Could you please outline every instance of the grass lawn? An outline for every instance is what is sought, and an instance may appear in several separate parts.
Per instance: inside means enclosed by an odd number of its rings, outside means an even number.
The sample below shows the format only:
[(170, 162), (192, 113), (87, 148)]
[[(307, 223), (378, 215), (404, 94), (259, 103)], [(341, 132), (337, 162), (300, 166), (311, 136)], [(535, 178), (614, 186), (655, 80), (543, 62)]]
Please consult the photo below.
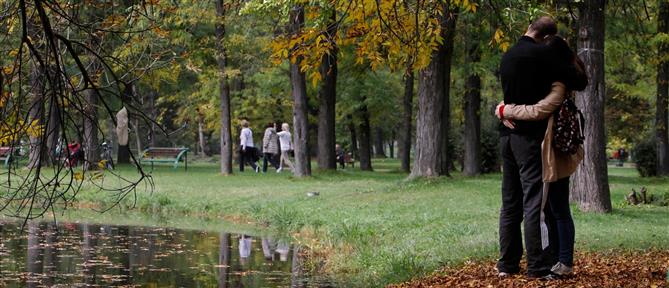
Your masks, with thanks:
[[(469, 259), (494, 259), (497, 254), (497, 227), (500, 202), (500, 174), (468, 178), (456, 174), (452, 177), (429, 180), (404, 181), (406, 175), (396, 172), (400, 164), (394, 160), (375, 160), (375, 172), (362, 172), (356, 169), (348, 169), (344, 171), (317, 173), (309, 179), (293, 179), (288, 172), (257, 174), (249, 171), (225, 177), (218, 174), (218, 164), (202, 162), (189, 166), (189, 171), (173, 170), (167, 166), (156, 168), (153, 173), (155, 188), (152, 193), (137, 192), (136, 209), (154, 215), (162, 215), (167, 218), (196, 217), (206, 218), (208, 224), (221, 218), (239, 223), (260, 223), (278, 231), (289, 232), (312, 252), (314, 262), (345, 286), (377, 286), (404, 281), (433, 271), (444, 265), (458, 265)], [(669, 208), (650, 206), (629, 207), (623, 204), (624, 195), (645, 185), (649, 192), (659, 196), (669, 192), (669, 179), (654, 178), (642, 179), (633, 168), (609, 168), (614, 213), (604, 215), (579, 213), (573, 206), (577, 232), (577, 251), (598, 251), (612, 249), (669, 249)], [(110, 203), (112, 198), (101, 192), (94, 192), (86, 187), (78, 196), (80, 207), (87, 207)], [(131, 178), (134, 173), (130, 167), (121, 169), (122, 174)], [(129, 213), (124, 209), (113, 209), (108, 214)], [(307, 192), (319, 192), (320, 196), (308, 197)], [(126, 204), (135, 200), (129, 197)]]

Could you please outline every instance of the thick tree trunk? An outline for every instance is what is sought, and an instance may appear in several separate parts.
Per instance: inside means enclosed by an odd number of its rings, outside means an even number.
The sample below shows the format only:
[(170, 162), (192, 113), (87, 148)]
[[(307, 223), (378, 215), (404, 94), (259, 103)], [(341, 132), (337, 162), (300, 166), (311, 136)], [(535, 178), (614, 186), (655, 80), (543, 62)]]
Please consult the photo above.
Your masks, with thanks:
[(216, 6), (217, 16), (219, 17), (219, 21), (216, 26), (217, 44), (219, 52), (218, 59), (218, 63), (220, 74), (220, 102), (221, 120), (220, 143), (221, 165), (221, 173), (224, 175), (230, 175), (233, 173), (232, 168), (232, 161), (233, 157), (232, 152), (232, 143), (230, 97), (230, 91), (226, 74), (226, 51), (224, 46), (225, 28), (223, 21), (225, 13), (223, 0), (216, 0)]
[(319, 92), (318, 135), (318, 165), (320, 169), (336, 169), (336, 165), (335, 146), (336, 142), (335, 135), (335, 116), (336, 94), (337, 66), (337, 49), (334, 42), (334, 38), (337, 31), (336, 13), (333, 9), (327, 31), (327, 41), (332, 43), (333, 47), (328, 54), (324, 54), (320, 68), (320, 74), (322, 78), (321, 86)]
[[(657, 79), (656, 118), (655, 126), (656, 130), (657, 160), (657, 174), (663, 176), (669, 175), (669, 135), (668, 120), (669, 116), (668, 112), (669, 94), (669, 61), (665, 61), (669, 54), (669, 45), (661, 44), (659, 48), (658, 59), (666, 59), (658, 64)], [(659, 1), (658, 33), (669, 33), (669, 3), (666, 1)]]
[(609, 189), (606, 153), (606, 142), (604, 118), (605, 92), (604, 42), (605, 28), (604, 23), (605, 0), (590, 0), (581, 4), (580, 9), (578, 49), (579, 54), (586, 66), (586, 71), (590, 78), (589, 84), (585, 90), (577, 94), (576, 102), (585, 116), (584, 130), (585, 134), (585, 141), (584, 145), (585, 155), (583, 162), (572, 178), (572, 188), (571, 199), (578, 203), (580, 209), (584, 211), (603, 212), (610, 212), (612, 208)]
[(444, 50), (443, 61), (443, 75), (443, 91), (441, 92), (443, 95), (443, 104), (441, 130), (442, 128), (441, 159), (440, 163), (441, 175), (450, 175), (450, 171), (453, 166), (453, 157), (451, 154), (452, 150), (450, 146), (451, 115), (450, 106), (451, 69), (454, 46), (454, 39), (456, 24), (457, 10), (449, 10), (450, 6), (443, 3), (444, 11), (448, 11), (446, 19), (441, 21), (447, 26), (441, 28), (446, 30), (442, 34), (444, 41), (442, 45)]
[(401, 124), (399, 142), (399, 154), (401, 165), (401, 170), (405, 172), (410, 172), (410, 159), (412, 139), (412, 121), (414, 86), (414, 71), (409, 70), (404, 77), (405, 86), (404, 95), (402, 103), (403, 111), (402, 118), (403, 120)]
[(435, 177), (448, 173), (448, 155), (443, 155), (447, 148), (448, 134), (450, 115), (446, 110), (450, 106), (445, 98), (450, 84), (450, 65), (452, 53), (452, 42), (456, 18), (455, 14), (446, 12), (450, 10), (445, 7), (444, 12), (440, 18), (443, 42), (436, 51), (433, 51), (429, 65), (419, 73), (418, 105), (418, 113), (416, 123), (416, 141), (414, 166), (410, 177)]
[[(364, 171), (373, 171), (371, 160), (372, 149), (371, 138), (371, 131), (369, 119), (369, 113), (368, 108), (366, 104), (362, 104), (358, 112), (359, 118), (359, 124), (358, 129), (360, 144), (359, 155), (360, 169)], [(361, 103), (365, 103), (365, 99), (363, 96)]]
[(59, 144), (60, 132), (62, 118), (61, 115), (61, 110), (58, 102), (57, 95), (51, 94), (48, 101), (47, 101), (49, 112), (47, 116), (48, 120), (46, 127), (46, 159), (47, 165), (56, 164), (57, 160), (54, 158), (56, 149)]
[(95, 170), (99, 168), (97, 164), (100, 160), (100, 156), (98, 136), (98, 115), (97, 113), (98, 95), (97, 91), (90, 89), (86, 91), (85, 97), (86, 103), (84, 109), (85, 109), (84, 122), (84, 137), (83, 141), (84, 157), (84, 162), (83, 164), (84, 170)]
[(353, 118), (350, 114), (347, 118), (348, 118), (348, 127), (350, 135), (350, 142), (351, 140), (350, 146), (351, 144), (350, 149), (351, 155), (353, 155), (353, 157), (358, 158), (358, 145), (357, 136), (356, 132), (355, 125)]
[[(292, 94), (293, 100), (294, 142), (294, 148), (295, 160), (293, 172), (294, 176), (299, 177), (311, 176), (311, 169), (309, 148), (308, 121), (307, 114), (308, 102), (306, 86), (304, 73), (300, 69), (301, 57), (297, 57), (295, 63), (290, 63)], [(304, 8), (301, 6), (296, 6), (291, 9), (290, 16), (290, 27), (292, 35), (299, 35), (304, 24)]]
[(470, 68), (472, 65), (479, 62), (481, 57), (479, 48), (478, 29), (474, 29), (470, 24), (468, 36), (465, 37), (466, 47), (466, 56), (467, 78), (465, 85), (464, 129), (464, 157), (463, 174), (467, 176), (473, 176), (481, 174), (481, 119), (480, 115), (481, 95), (481, 79), (477, 72)]
[(385, 153), (384, 144), (384, 139), (383, 130), (379, 127), (377, 127), (373, 130), (375, 130), (375, 150), (374, 148), (375, 153), (375, 157), (381, 158), (385, 158), (387, 157)]
[[(42, 77), (43, 74), (40, 72), (38, 67), (33, 66), (31, 74), (31, 105), (29, 111), (29, 117), (30, 121), (40, 125), (44, 124), (44, 112), (43, 95), (44, 91), (43, 86), (45, 81)], [(46, 158), (44, 149), (42, 149), (42, 137), (40, 136), (31, 135), (30, 138), (29, 159), (27, 167), (31, 169), (41, 167), (43, 159)]]

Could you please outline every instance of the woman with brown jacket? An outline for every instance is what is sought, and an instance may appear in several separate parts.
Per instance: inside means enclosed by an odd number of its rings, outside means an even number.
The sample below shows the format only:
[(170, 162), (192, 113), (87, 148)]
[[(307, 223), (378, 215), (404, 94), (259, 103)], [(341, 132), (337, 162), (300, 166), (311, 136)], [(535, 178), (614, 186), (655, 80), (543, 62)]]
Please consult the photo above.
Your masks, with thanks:
[[(564, 100), (568, 97), (572, 97), (572, 91), (584, 89), (587, 84), (587, 78), (583, 64), (568, 46), (565, 40), (557, 36), (552, 36), (546, 39), (546, 44), (553, 48), (560, 61), (564, 61), (570, 65), (569, 75), (564, 75), (567, 81), (553, 83), (549, 94), (535, 105), (517, 105), (500, 103), (495, 112), (498, 118), (509, 128), (513, 128), (513, 120), (539, 121), (548, 118), (548, 124), (542, 144), (542, 159), (544, 190), (543, 204), (549, 205), (555, 219), (558, 243), (558, 255), (559, 262), (552, 267), (551, 271), (556, 274), (562, 276), (572, 273), (575, 230), (569, 204), (569, 177), (576, 169), (583, 158), (584, 152), (582, 146), (573, 154), (563, 153), (553, 147), (554, 130), (554, 112), (559, 109)], [(544, 215), (542, 210), (542, 225), (545, 225)], [(542, 238), (547, 237), (547, 232), (545, 236), (542, 230)], [(541, 229), (547, 231), (547, 227)]]

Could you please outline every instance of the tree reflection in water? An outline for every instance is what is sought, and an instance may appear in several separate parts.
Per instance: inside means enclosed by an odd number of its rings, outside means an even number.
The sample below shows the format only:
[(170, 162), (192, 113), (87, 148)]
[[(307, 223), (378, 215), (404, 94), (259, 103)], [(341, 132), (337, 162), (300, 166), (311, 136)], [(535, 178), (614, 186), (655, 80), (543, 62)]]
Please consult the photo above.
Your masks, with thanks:
[[(213, 233), (204, 231), (164, 228), (65, 223), (61, 224), (30, 222), (22, 232), (18, 223), (0, 221), (0, 287), (40, 287), (57, 285), (70, 286), (148, 286), (171, 287), (304, 287), (302, 279), (302, 261), (299, 254), (293, 253), (286, 241), (274, 241), (271, 237), (260, 238), (223, 232)], [(291, 265), (297, 265), (296, 269), (291, 269)]]

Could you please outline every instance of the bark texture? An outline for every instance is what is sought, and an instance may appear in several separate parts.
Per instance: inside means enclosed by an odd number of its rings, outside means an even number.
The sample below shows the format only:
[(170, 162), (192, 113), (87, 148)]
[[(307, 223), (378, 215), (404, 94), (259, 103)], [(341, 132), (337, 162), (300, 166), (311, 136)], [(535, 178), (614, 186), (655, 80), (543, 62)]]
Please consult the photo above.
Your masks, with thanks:
[(414, 166), (410, 177), (435, 177), (448, 173), (448, 155), (444, 155), (447, 150), (446, 144), (448, 140), (448, 133), (450, 118), (448, 99), (446, 94), (450, 85), (450, 68), (452, 52), (452, 41), (455, 25), (456, 15), (450, 12), (448, 4), (444, 4), (444, 11), (448, 11), (439, 16), (442, 29), (443, 42), (436, 51), (433, 51), (429, 65), (419, 72), (418, 107), (418, 113), (416, 123), (416, 142)]
[[(293, 120), (294, 131), (293, 135), (294, 141), (294, 154), (295, 160), (293, 174), (297, 177), (311, 176), (311, 169), (309, 148), (308, 141), (309, 137), (308, 132), (308, 104), (305, 75), (300, 69), (301, 57), (297, 57), (296, 61), (290, 64), (290, 77), (292, 89), (293, 105)], [(298, 35), (304, 24), (304, 8), (301, 6), (294, 6), (290, 12), (290, 30), (293, 35)]]
[(465, 65), (467, 68), (467, 76), (465, 86), (464, 121), (464, 151), (463, 174), (467, 176), (473, 176), (481, 174), (481, 120), (480, 116), (481, 94), (481, 77), (470, 67), (480, 61), (481, 56), (479, 46), (478, 31), (470, 25), (468, 30), (469, 32), (467, 37), (465, 37), (466, 49)]
[(580, 4), (579, 34), (578, 47), (579, 55), (585, 64), (587, 74), (590, 78), (589, 84), (584, 91), (578, 93), (576, 97), (576, 104), (582, 111), (585, 117), (584, 129), (585, 135), (585, 141), (584, 146), (585, 156), (579, 168), (572, 177), (572, 184), (571, 199), (576, 202), (581, 210), (597, 212), (610, 212), (612, 208), (609, 189), (606, 152), (606, 142), (604, 118), (605, 93), (604, 56), (604, 42), (605, 28), (604, 23), (605, 0), (590, 0)]
[[(336, 169), (336, 165), (335, 146), (336, 142), (335, 135), (335, 116), (336, 94), (337, 66), (337, 49), (335, 44), (329, 54), (323, 55), (320, 69), (320, 73), (322, 80), (319, 93), (318, 130), (318, 158), (318, 165), (320, 169)], [(326, 38), (328, 42), (334, 43), (334, 38), (337, 31), (336, 12), (332, 11), (327, 31)]]
[(412, 128), (413, 118), (412, 113), (413, 107), (414, 85), (414, 71), (409, 70), (404, 78), (404, 95), (402, 103), (403, 111), (399, 139), (399, 154), (401, 165), (401, 170), (405, 172), (410, 172), (410, 159), (412, 138)]
[(232, 140), (230, 102), (230, 90), (226, 73), (226, 64), (227, 66), (226, 51), (224, 46), (225, 28), (223, 23), (223, 19), (225, 15), (224, 5), (223, 0), (216, 0), (216, 7), (217, 15), (220, 21), (216, 26), (217, 45), (219, 51), (218, 64), (220, 72), (220, 81), (219, 85), (220, 89), (221, 132), (220, 135), (221, 173), (224, 175), (230, 175), (233, 173), (232, 168), (233, 157), (232, 152)]
[(85, 92), (85, 100), (86, 98), (84, 121), (84, 139), (83, 143), (84, 155), (85, 160), (83, 164), (84, 170), (95, 170), (99, 168), (97, 164), (100, 160), (100, 154), (98, 133), (99, 129), (98, 124), (98, 117), (97, 108), (99, 96), (96, 90), (90, 89)]

